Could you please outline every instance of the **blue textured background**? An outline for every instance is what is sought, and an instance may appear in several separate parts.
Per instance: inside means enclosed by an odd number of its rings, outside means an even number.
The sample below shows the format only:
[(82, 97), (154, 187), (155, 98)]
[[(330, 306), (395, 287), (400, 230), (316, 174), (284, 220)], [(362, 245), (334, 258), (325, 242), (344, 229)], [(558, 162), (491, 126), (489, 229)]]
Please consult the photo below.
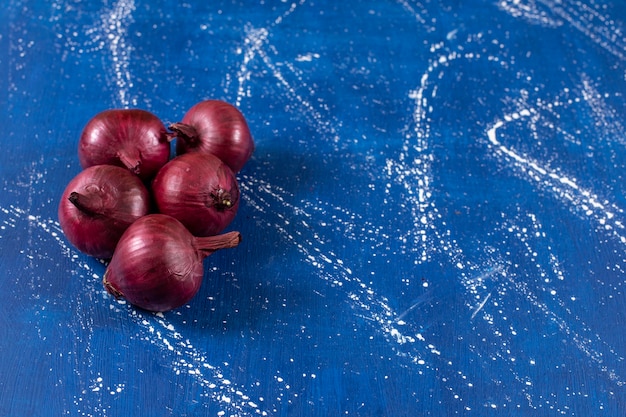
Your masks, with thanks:
[[(10, 1), (0, 9), (0, 117), (4, 150), (0, 155), (0, 416), (455, 416), (626, 416), (626, 294), (626, 207), (624, 173), (626, 158), (626, 3), (596, 0), (392, 1), (267, 1), (257, 5), (240, 2), (117, 0)], [(105, 265), (76, 251), (64, 238), (55, 215), (60, 194), (80, 168), (75, 150), (82, 126), (97, 112), (112, 107), (137, 107), (152, 111), (166, 123), (180, 120), (189, 106), (209, 97), (236, 103), (249, 121), (258, 149), (239, 177), (244, 201), (232, 227), (245, 237), (238, 249), (216, 253), (207, 260), (207, 280), (189, 305), (165, 314), (147, 314), (111, 298), (100, 285)]]

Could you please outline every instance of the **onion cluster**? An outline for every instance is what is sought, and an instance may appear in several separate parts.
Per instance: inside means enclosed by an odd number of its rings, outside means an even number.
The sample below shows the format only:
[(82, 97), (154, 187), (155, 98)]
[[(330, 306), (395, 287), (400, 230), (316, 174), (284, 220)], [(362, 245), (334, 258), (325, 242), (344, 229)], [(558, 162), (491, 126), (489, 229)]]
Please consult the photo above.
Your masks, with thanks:
[[(179, 122), (166, 127), (156, 115), (141, 109), (111, 109), (100, 112), (87, 123), (79, 138), (78, 157), (83, 170), (70, 181), (63, 193), (58, 208), (59, 223), (67, 239), (81, 252), (109, 262), (102, 282), (109, 293), (145, 310), (162, 312), (180, 307), (192, 299), (197, 292), (204, 277), (204, 259), (216, 250), (236, 247), (242, 239), (237, 231), (223, 233), (235, 217), (239, 206), (240, 192), (236, 176), (254, 152), (254, 143), (246, 120), (237, 108), (221, 100), (205, 100), (193, 106)], [(175, 140), (175, 154), (171, 156), (170, 143)]]

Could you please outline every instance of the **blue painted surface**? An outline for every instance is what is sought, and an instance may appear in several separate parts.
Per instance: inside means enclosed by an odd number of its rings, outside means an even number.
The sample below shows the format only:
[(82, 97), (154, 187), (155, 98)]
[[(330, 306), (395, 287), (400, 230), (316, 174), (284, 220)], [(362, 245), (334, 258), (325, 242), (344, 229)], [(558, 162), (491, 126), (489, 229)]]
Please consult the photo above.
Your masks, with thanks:
[[(624, 170), (626, 159), (626, 8), (624, 2), (535, 0), (386, 2), (272, 1), (257, 5), (234, 2), (11, 0), (0, 11), (0, 98), (4, 151), (1, 155), (0, 232), (0, 372), (0, 416), (416, 416), (574, 416), (626, 416), (625, 309), (626, 228)], [(214, 254), (207, 261), (207, 277), (199, 294), (186, 306), (166, 314), (148, 314), (111, 298), (100, 284), (106, 265), (76, 251), (64, 238), (56, 218), (58, 197), (79, 168), (76, 149), (79, 132), (90, 117), (108, 107), (137, 107), (152, 111), (166, 122), (178, 121), (189, 107), (204, 98), (220, 98), (237, 105), (248, 118), (258, 150), (239, 176), (244, 201), (232, 227), (245, 236), (240, 248)]]

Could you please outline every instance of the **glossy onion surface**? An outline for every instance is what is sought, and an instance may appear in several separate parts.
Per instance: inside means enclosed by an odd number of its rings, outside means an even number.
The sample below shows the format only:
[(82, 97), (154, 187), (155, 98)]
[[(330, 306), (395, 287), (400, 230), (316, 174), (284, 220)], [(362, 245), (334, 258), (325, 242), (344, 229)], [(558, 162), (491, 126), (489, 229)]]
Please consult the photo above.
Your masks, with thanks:
[(134, 305), (150, 311), (167, 311), (181, 306), (191, 300), (200, 288), (204, 272), (203, 259), (218, 249), (237, 246), (242, 238), (238, 232), (231, 232), (223, 235), (201, 238), (194, 237), (180, 222), (169, 216), (161, 214), (151, 214), (136, 221), (123, 235), (104, 275), (103, 282), (107, 291), (117, 297), (122, 297)]
[(195, 151), (205, 152), (215, 155), (227, 164), (235, 173), (239, 172), (252, 155), (255, 146), (247, 123), (242, 113), (235, 106), (220, 100), (205, 100), (194, 105), (184, 116), (181, 122), (173, 124), (169, 127), (177, 133), (176, 150), (177, 155)]
[(209, 236), (217, 234), (224, 230), (233, 220), (238, 210), (240, 193), (236, 178), (231, 169), (218, 158), (210, 154), (195, 152), (177, 156), (169, 162), (159, 171), (152, 184), (152, 193), (158, 212), (172, 216), (185, 225), (194, 236)]
[(113, 109), (100, 112), (90, 120), (84, 128), (79, 139), (78, 153), (80, 164), (84, 168), (94, 165), (107, 164), (125, 167), (144, 180), (153, 178), (156, 173), (170, 158), (170, 137), (166, 128), (157, 116), (147, 111), (138, 109)]
[(68, 240), (80, 251), (92, 256), (106, 259), (111, 257), (119, 239), (125, 230), (136, 220), (150, 212), (150, 197), (147, 189), (139, 178), (124, 168), (110, 165), (96, 165), (87, 168), (74, 177), (68, 184), (62, 195), (58, 210), (59, 221), (62, 229)]

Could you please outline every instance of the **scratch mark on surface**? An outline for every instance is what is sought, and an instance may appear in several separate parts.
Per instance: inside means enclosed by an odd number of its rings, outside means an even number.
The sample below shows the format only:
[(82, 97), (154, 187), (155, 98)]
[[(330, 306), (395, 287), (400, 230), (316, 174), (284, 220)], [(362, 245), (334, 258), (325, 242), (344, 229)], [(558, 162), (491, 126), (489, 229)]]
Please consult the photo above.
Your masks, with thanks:
[(412, 311), (421, 305), (431, 300), (432, 298), (432, 291), (430, 291), (426, 293), (421, 295), (412, 305), (396, 317), (395, 322), (399, 322), (405, 317)]
[(489, 300), (491, 296), (493, 291), (492, 291), (487, 294), (487, 295), (483, 300), (477, 307), (474, 311), (471, 316), (471, 320), (473, 320), (476, 316), (483, 308), (486, 304), (488, 300)]

